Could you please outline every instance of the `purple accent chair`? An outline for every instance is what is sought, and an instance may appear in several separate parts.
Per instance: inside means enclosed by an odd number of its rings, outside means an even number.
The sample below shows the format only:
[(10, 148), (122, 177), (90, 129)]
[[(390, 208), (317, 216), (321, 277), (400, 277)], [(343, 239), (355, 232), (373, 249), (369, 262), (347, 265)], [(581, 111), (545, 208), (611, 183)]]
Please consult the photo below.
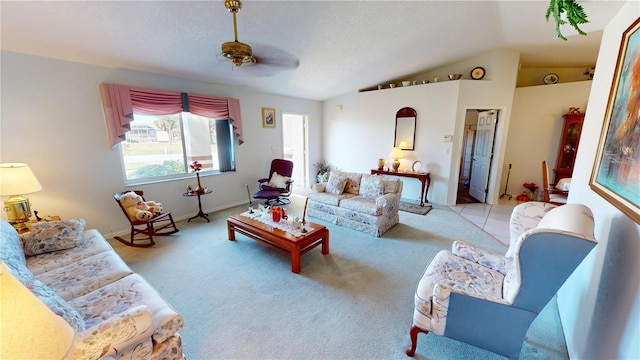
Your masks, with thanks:
[[(293, 165), (292, 161), (281, 159), (273, 159), (271, 165), (268, 178), (263, 178), (258, 180), (260, 190), (253, 195), (254, 198), (266, 200), (266, 205), (286, 205), (290, 203), (289, 195), (291, 194), (293, 180), (291, 180)], [(285, 183), (283, 187), (275, 187), (270, 185), (274, 172), (281, 176), (289, 178)]]

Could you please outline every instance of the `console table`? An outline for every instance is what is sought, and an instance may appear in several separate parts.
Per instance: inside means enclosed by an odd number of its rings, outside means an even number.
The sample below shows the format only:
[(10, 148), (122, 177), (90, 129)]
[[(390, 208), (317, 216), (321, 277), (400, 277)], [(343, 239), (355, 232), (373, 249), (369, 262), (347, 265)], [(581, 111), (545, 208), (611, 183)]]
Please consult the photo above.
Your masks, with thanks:
[(370, 174), (386, 175), (402, 177), (415, 178), (419, 180), (422, 184), (420, 201), (420, 206), (424, 206), (424, 203), (428, 201), (427, 197), (431, 179), (430, 178), (430, 173), (426, 172), (412, 172), (390, 171), (372, 169)]

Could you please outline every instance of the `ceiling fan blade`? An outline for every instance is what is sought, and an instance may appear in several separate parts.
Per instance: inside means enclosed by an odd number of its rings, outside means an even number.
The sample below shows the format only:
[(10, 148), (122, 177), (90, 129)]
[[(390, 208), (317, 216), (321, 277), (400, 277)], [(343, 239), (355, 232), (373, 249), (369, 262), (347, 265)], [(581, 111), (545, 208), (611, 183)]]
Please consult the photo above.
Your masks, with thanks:
[(257, 63), (281, 68), (284, 70), (287, 69), (296, 69), (299, 65), (299, 60), (298, 58), (283, 50), (272, 46), (258, 44), (258, 45), (253, 46), (253, 53), (257, 60)]

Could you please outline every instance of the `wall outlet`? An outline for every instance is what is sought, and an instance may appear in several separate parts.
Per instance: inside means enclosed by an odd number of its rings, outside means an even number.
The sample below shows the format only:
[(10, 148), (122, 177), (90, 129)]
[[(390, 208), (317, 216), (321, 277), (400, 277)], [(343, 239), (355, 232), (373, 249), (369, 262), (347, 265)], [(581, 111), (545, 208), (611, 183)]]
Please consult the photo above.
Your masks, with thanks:
[(452, 142), (453, 140), (453, 135), (445, 135), (444, 138), (444, 142)]

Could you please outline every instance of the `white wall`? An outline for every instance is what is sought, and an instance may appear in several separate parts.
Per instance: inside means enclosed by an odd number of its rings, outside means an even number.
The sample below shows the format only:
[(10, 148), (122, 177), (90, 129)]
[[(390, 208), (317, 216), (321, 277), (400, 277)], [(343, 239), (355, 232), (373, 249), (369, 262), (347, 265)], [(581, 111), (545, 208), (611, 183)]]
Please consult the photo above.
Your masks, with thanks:
[(595, 235), (599, 243), (559, 292), (558, 303), (566, 339), (571, 359), (640, 359), (640, 226), (590, 189), (588, 184), (604, 119), (621, 39), (622, 32), (640, 16), (640, 1), (629, 0), (605, 29), (587, 109), (574, 175), (568, 202), (585, 204), (593, 210), (596, 227)]
[[(485, 66), (489, 80), (476, 81), (472, 80), (449, 81), (342, 95), (325, 101), (323, 105), (323, 157), (331, 164), (345, 171), (367, 172), (376, 167), (378, 157), (387, 159), (393, 145), (396, 112), (403, 107), (413, 107), (417, 112), (416, 139), (415, 151), (404, 151), (405, 158), (401, 160), (400, 170), (410, 170), (412, 162), (419, 159), (431, 174), (432, 182), (428, 197), (430, 202), (442, 204), (455, 204), (457, 180), (461, 158), (466, 109), (492, 108), (501, 109), (501, 121), (498, 125), (497, 146), (499, 152), (504, 152), (519, 58), (517, 53), (506, 51), (498, 51), (487, 54), (425, 74), (429, 76), (458, 72), (480, 65)], [(416, 200), (420, 197), (420, 183), (413, 179), (404, 179), (403, 197)], [(500, 174), (491, 174), (489, 200), (497, 201)], [(504, 154), (498, 154), (494, 160), (495, 166), (500, 166)], [(453, 135), (453, 142), (444, 142), (444, 135)], [(342, 105), (342, 111), (337, 110), (336, 105)]]
[[(533, 182), (542, 187), (541, 163), (545, 159), (551, 172), (550, 177), (553, 182), (553, 169), (555, 168), (563, 125), (562, 115), (567, 113), (570, 107), (578, 107), (584, 113), (586, 106), (592, 81), (582, 81), (569, 83), (524, 87), (516, 89), (514, 99), (504, 164), (502, 170), (504, 174), (500, 188), (504, 192), (508, 163), (512, 164), (507, 193), (516, 195), (525, 190), (522, 183)], [(582, 144), (580, 144), (578, 152), (582, 152)]]
[[(128, 224), (112, 198), (113, 193), (125, 190), (118, 147), (111, 148), (107, 141), (107, 134), (98, 85), (105, 82), (150, 88), (188, 92), (236, 98), (240, 99), (245, 144), (236, 147), (237, 172), (202, 177), (202, 183), (215, 192), (202, 198), (204, 211), (212, 211), (248, 201), (244, 184), (249, 184), (253, 191), (257, 191), (257, 179), (267, 176), (271, 159), (282, 155), (281, 113), (286, 112), (308, 114), (309, 128), (309, 158), (312, 163), (319, 160), (321, 152), (321, 122), (322, 114), (320, 102), (256, 92), (246, 88), (227, 86), (120, 69), (112, 69), (2, 51), (1, 82), (2, 92), (0, 162), (28, 162), (43, 187), (42, 191), (28, 195), (34, 209), (41, 215), (59, 215), (63, 218), (85, 218), (89, 227), (99, 229), (105, 236), (128, 229)], [(179, 219), (189, 217), (198, 212), (196, 199), (181, 196), (188, 184), (195, 184), (195, 180), (191, 179), (136, 186), (135, 189), (144, 189), (147, 200), (159, 201)], [(277, 129), (261, 128), (261, 107), (275, 107), (278, 116)]]

